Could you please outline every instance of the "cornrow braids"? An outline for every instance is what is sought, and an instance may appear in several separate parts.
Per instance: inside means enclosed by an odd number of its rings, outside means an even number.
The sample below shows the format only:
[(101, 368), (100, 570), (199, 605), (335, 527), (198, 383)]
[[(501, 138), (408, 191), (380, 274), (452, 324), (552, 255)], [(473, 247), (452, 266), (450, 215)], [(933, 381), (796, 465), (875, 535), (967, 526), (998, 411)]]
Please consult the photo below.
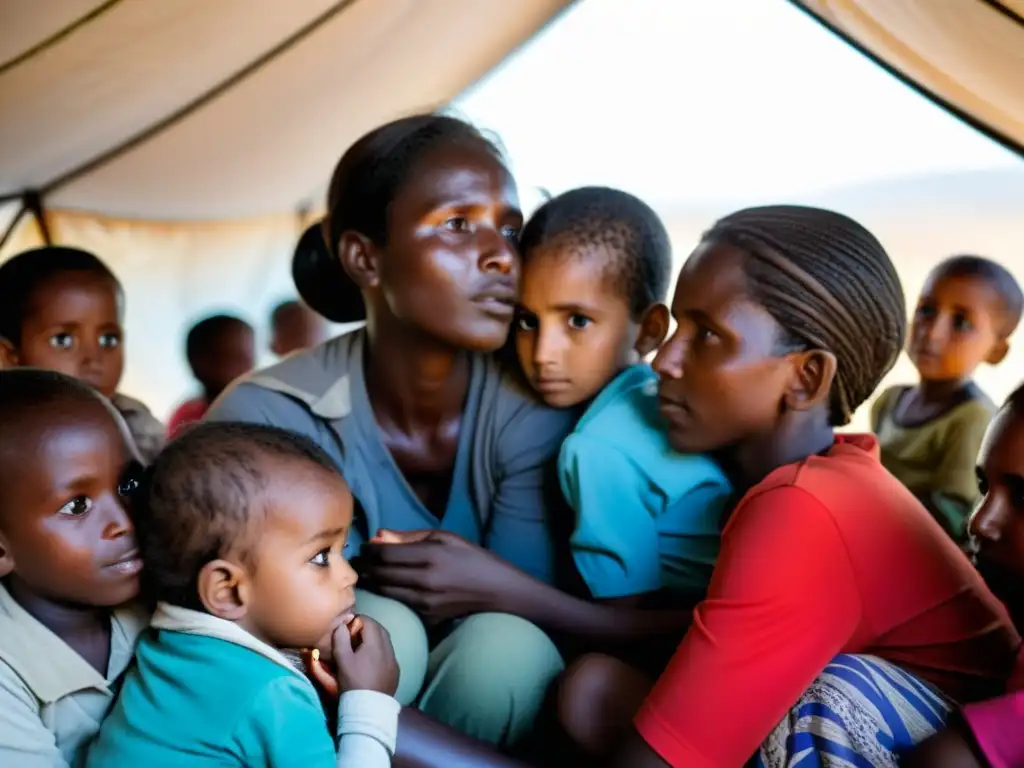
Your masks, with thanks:
[(728, 243), (747, 252), (746, 269), (752, 298), (763, 306), (781, 326), (787, 337), (779, 341), (790, 348), (819, 349), (832, 353), (837, 359), (837, 371), (830, 395), (830, 421), (834, 427), (848, 424), (854, 411), (869, 397), (903, 350), (906, 332), (906, 309), (903, 289), (896, 270), (882, 245), (866, 228), (843, 214), (811, 207), (786, 205), (748, 208), (721, 219), (706, 233), (705, 240)]

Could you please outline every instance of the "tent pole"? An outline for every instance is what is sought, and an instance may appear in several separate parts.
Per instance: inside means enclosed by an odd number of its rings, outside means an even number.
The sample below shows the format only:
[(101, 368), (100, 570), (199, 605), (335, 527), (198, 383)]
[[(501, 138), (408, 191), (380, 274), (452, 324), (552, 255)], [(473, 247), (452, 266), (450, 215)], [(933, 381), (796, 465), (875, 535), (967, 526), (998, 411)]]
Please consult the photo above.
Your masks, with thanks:
[(22, 205), (18, 212), (11, 221), (0, 240), (0, 250), (2, 250), (9, 240), (27, 211), (26, 207)]
[(45, 245), (49, 246), (53, 244), (52, 234), (49, 225), (42, 196), (38, 191), (34, 190), (25, 193), (24, 198), (24, 210), (31, 212), (37, 223)]

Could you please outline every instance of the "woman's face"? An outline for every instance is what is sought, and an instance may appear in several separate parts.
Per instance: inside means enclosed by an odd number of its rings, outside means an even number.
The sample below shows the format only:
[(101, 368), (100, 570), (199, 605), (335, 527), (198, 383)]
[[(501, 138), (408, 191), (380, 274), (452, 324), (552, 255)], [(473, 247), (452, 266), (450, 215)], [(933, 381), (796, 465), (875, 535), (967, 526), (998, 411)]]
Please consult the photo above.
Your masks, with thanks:
[(399, 320), (453, 347), (484, 352), (496, 350), (505, 342), (515, 310), (518, 291), (519, 259), (515, 246), (523, 222), (514, 181), (506, 167), (484, 148), (448, 146), (430, 150), (417, 162), (389, 208), (387, 244), (376, 263), (377, 290), (390, 313)]
[(679, 276), (671, 310), (678, 327), (660, 349), (652, 365), (660, 378), (659, 391), (660, 411), (666, 423), (669, 442), (676, 451), (690, 453), (717, 451), (761, 434), (768, 434), (777, 423), (780, 406), (793, 368), (786, 359), (776, 354), (779, 326), (769, 313), (749, 296), (744, 268), (745, 252), (728, 245), (704, 241), (686, 261)]

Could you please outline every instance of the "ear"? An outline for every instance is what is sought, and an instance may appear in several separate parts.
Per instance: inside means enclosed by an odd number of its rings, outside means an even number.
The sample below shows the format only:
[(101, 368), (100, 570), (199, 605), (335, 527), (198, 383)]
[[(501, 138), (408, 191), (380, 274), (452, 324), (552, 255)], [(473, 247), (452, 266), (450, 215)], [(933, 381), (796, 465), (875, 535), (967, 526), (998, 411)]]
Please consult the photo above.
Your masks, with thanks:
[(234, 563), (219, 558), (207, 564), (201, 569), (198, 580), (198, 590), (201, 603), (210, 614), (231, 621), (238, 621), (246, 616), (250, 594), (248, 574), (245, 569)]
[(651, 306), (643, 317), (634, 348), (641, 358), (645, 358), (659, 348), (667, 336), (670, 322), (670, 314), (668, 309), (664, 304), (658, 303)]
[(0, 579), (4, 578), (8, 575), (13, 572), (15, 565), (14, 559), (3, 536), (0, 534)]
[(341, 233), (338, 243), (337, 252), (343, 268), (348, 275), (361, 289), (376, 288), (380, 283), (378, 251), (375, 245), (365, 236), (352, 230)]
[(0, 338), (0, 368), (8, 368), (17, 367), (21, 364), (17, 350), (11, 342), (4, 338)]
[(987, 363), (994, 366), (1000, 364), (1006, 357), (1009, 351), (1010, 347), (1008, 339), (1004, 338), (1000, 338), (993, 346), (985, 359)]
[(787, 409), (798, 411), (808, 411), (823, 404), (827, 405), (832, 384), (835, 378), (837, 367), (836, 357), (832, 353), (821, 350), (811, 350), (803, 352), (791, 353), (788, 357), (792, 364), (792, 374), (785, 393), (784, 400)]

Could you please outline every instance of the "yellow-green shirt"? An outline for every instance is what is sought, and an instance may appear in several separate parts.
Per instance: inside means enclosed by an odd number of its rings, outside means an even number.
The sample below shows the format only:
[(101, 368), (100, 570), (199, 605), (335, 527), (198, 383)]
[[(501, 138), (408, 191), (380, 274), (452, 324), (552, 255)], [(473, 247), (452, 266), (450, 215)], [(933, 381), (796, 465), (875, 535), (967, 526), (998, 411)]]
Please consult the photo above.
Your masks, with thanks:
[(946, 519), (940, 521), (958, 540), (964, 537), (966, 519), (971, 509), (980, 499), (976, 474), (976, 463), (985, 432), (997, 409), (984, 394), (965, 401), (938, 417), (920, 425), (902, 426), (893, 420), (893, 412), (906, 387), (893, 387), (883, 392), (872, 406), (872, 427), (878, 438), (883, 466), (917, 496), (930, 502)]

